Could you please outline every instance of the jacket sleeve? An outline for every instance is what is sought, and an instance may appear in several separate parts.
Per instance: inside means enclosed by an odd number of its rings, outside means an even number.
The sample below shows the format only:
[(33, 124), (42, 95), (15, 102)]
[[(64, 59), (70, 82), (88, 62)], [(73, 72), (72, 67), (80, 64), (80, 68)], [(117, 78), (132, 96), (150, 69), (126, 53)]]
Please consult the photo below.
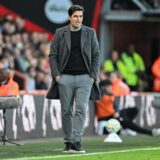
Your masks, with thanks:
[(58, 67), (58, 57), (59, 43), (59, 35), (57, 29), (54, 36), (54, 38), (51, 43), (49, 57), (49, 63), (51, 71), (52, 78), (54, 78), (61, 73), (59, 72)]
[(92, 52), (91, 55), (91, 69), (90, 76), (96, 80), (97, 80), (98, 76), (98, 74), (100, 66), (100, 55), (99, 46), (95, 30), (93, 30), (93, 32), (91, 44), (91, 49), (92, 47), (91, 52)]

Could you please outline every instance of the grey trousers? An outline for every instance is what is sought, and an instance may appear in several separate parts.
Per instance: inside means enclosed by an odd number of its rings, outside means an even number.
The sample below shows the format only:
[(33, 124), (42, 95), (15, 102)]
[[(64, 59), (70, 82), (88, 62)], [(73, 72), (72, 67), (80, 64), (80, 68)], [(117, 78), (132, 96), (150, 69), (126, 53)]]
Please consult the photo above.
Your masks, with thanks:
[[(62, 74), (58, 82), (60, 97), (61, 106), (62, 114), (62, 126), (64, 134), (64, 138), (65, 142), (80, 142), (84, 131), (84, 127), (86, 116), (87, 111), (88, 107), (88, 103), (90, 95), (91, 89), (93, 83), (93, 79), (87, 74), (83, 75), (70, 75)], [(75, 111), (73, 115), (73, 105), (75, 101)]]

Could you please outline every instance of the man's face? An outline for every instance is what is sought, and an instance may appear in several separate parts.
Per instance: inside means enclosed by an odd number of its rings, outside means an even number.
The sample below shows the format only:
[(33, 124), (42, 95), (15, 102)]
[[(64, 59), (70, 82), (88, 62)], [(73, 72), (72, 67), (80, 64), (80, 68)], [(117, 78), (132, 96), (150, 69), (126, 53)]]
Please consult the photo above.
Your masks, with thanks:
[(83, 12), (81, 11), (76, 11), (70, 16), (69, 17), (70, 23), (72, 28), (74, 29), (78, 29), (82, 24), (83, 18)]
[(112, 93), (112, 85), (108, 85), (110, 86), (105, 86), (105, 89), (108, 93)]

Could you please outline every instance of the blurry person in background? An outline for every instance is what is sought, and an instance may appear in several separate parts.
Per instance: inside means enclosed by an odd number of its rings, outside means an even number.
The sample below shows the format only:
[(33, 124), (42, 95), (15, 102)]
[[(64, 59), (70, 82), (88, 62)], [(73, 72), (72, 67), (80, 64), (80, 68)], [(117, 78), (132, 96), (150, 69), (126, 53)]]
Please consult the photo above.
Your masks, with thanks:
[(12, 35), (16, 33), (16, 27), (13, 21), (6, 21), (3, 25), (2, 30), (2, 34), (7, 35)]
[(128, 74), (127, 76), (127, 74), (126, 67), (123, 62), (120, 58), (119, 53), (117, 50), (113, 50), (111, 54), (111, 58), (109, 59), (107, 59), (104, 61), (103, 68), (105, 72), (113, 73), (114, 72), (119, 72), (121, 75), (123, 79), (127, 79)]
[(36, 89), (36, 78), (35, 80), (36, 76), (36, 71), (34, 67), (33, 66), (29, 66), (31, 67), (28, 67), (26, 76), (27, 84), (27, 88), (26, 86), (27, 91), (31, 91)]
[(15, 65), (14, 60), (14, 55), (12, 50), (7, 48), (3, 48), (2, 50), (3, 54), (0, 56), (0, 60), (3, 64), (5, 69), (6, 68), (14, 69)]
[(104, 67), (101, 67), (99, 73), (99, 81), (101, 81), (109, 78), (107, 74), (107, 72), (104, 72), (106, 71), (102, 68)]
[(25, 32), (25, 23), (24, 19), (23, 19), (20, 17), (16, 17), (15, 22), (16, 26), (16, 30), (18, 33), (22, 33)]
[(122, 77), (121, 76), (118, 72), (113, 72), (115, 73), (111, 73), (110, 76), (110, 80), (112, 84), (112, 94), (115, 96), (126, 96), (130, 94), (131, 92), (129, 87), (126, 83), (122, 81)]
[(144, 61), (140, 54), (136, 51), (135, 46), (134, 44), (130, 44), (129, 46), (128, 53), (131, 54), (132, 57), (136, 67), (136, 71), (139, 72), (145, 72), (145, 66)]
[(3, 64), (0, 64), (0, 68), (1, 66), (0, 71), (0, 96), (15, 96), (19, 95), (19, 88), (18, 84), (14, 81), (10, 70), (7, 68), (3, 68)]
[(42, 70), (41, 69), (37, 69), (36, 72), (36, 78), (35, 76), (36, 80), (36, 89), (39, 90), (44, 90), (50, 88), (46, 85), (51, 84), (49, 82), (49, 78), (47, 74)]
[(159, 136), (160, 134), (160, 129), (158, 128), (151, 129), (146, 129), (139, 126), (133, 122), (138, 113), (138, 110), (136, 106), (131, 108), (126, 108), (119, 110), (119, 106), (115, 100), (115, 97), (112, 92), (112, 84), (109, 80), (105, 80), (100, 82), (101, 92), (102, 96), (101, 99), (96, 102), (96, 114), (98, 121), (98, 134), (101, 135), (102, 135), (107, 132), (105, 128), (106, 124), (106, 121), (112, 118), (114, 118), (118, 119), (123, 129), (122, 129), (121, 133), (125, 134), (136, 135), (136, 133), (147, 134), (145, 135), (155, 136)]
[(160, 92), (160, 56), (158, 56), (156, 60), (154, 62), (151, 69), (152, 73), (154, 77), (153, 90), (153, 91)]
[[(68, 13), (70, 25), (57, 29), (53, 40), (51, 46), (49, 57), (52, 79), (53, 77), (52, 85), (46, 97), (50, 99), (60, 98), (62, 115), (62, 126), (64, 133), (64, 139), (66, 147), (64, 148), (63, 153), (85, 153), (85, 150), (81, 146), (81, 139), (83, 135), (84, 131), (87, 109), (88, 111), (88, 105), (89, 99), (95, 100), (100, 98), (100, 93), (98, 83), (97, 81), (100, 63), (100, 55), (98, 42), (95, 30), (86, 26), (82, 25), (83, 18), (83, 14), (84, 10), (82, 6), (77, 5), (73, 5), (68, 9)], [(73, 106), (75, 103), (75, 114), (73, 114)]]
[(136, 52), (134, 44), (130, 44), (128, 48), (128, 51), (122, 53), (121, 58), (126, 67), (127, 71), (127, 77), (126, 82), (129, 86), (132, 91), (139, 91), (145, 89), (141, 87), (145, 87), (146, 86), (142, 86), (146, 84), (145, 79), (146, 81), (145, 66), (143, 59), (139, 53), (137, 52)]

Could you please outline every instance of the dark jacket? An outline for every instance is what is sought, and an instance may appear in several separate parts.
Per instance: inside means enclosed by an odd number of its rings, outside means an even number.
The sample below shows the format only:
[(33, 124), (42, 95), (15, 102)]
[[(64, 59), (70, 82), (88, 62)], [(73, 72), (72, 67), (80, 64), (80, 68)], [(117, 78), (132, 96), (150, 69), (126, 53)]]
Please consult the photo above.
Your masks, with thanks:
[[(51, 99), (59, 99), (59, 94), (58, 85), (55, 79), (56, 76), (62, 74), (65, 67), (68, 61), (70, 51), (71, 47), (71, 38), (70, 25), (57, 29), (53, 40), (51, 44), (50, 52), (49, 57), (49, 62), (51, 70), (51, 75), (53, 79), (52, 82), (51, 86), (47, 94), (46, 98)], [(100, 98), (100, 92), (97, 80), (99, 70), (100, 62), (100, 56), (99, 47), (95, 31), (92, 29), (86, 26), (82, 25), (81, 40), (81, 49), (83, 60), (84, 58), (85, 65), (90, 76), (91, 77), (95, 79), (95, 80), (92, 87), (91, 93), (90, 100), (95, 100)]]

